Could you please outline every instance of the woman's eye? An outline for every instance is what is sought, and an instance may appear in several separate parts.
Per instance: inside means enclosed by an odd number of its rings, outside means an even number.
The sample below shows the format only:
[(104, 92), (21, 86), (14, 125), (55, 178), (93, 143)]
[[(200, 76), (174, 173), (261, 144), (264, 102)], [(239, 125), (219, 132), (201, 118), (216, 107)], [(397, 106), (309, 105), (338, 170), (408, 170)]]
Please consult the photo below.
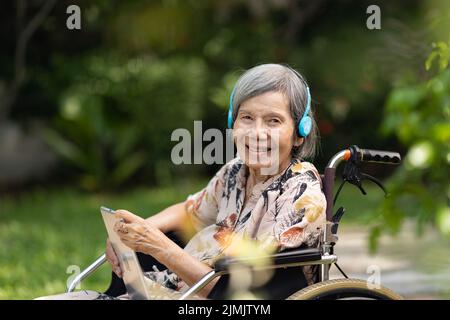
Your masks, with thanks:
[(241, 119), (246, 120), (251, 120), (251, 117), (247, 115), (243, 115), (242, 117), (241, 115)]
[(269, 119), (269, 123), (272, 124), (279, 124), (280, 122), (280, 120), (276, 118), (271, 118), (273, 119)]

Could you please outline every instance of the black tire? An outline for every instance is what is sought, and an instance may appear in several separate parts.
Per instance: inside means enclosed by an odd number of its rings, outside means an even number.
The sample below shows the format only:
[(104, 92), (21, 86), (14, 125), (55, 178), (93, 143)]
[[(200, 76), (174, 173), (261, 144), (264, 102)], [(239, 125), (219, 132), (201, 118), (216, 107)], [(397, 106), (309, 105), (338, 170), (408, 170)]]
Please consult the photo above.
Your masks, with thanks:
[(358, 279), (337, 279), (335, 280), (329, 280), (312, 285), (296, 292), (287, 298), (287, 300), (351, 300), (355, 299), (362, 300), (404, 300), (401, 296), (389, 289), (381, 286), (374, 288), (369, 288), (367, 281)]

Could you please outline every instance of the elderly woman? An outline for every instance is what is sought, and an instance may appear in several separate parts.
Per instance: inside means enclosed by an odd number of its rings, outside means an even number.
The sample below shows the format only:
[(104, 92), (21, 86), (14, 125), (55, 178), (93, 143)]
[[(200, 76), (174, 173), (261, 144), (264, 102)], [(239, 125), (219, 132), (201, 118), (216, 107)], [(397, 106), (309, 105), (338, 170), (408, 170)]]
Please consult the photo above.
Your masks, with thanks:
[[(122, 209), (116, 212), (123, 221), (116, 224), (115, 229), (124, 244), (136, 251), (150, 256), (167, 269), (145, 272), (156, 298), (162, 297), (175, 298), (210, 271), (215, 260), (227, 251), (239, 239), (253, 240), (261, 246), (266, 247), (270, 246), (280, 250), (302, 246), (317, 247), (325, 222), (326, 201), (322, 192), (320, 175), (312, 164), (302, 160), (313, 156), (318, 142), (318, 132), (310, 105), (311, 99), (308, 86), (299, 73), (288, 66), (276, 64), (264, 64), (249, 69), (239, 78), (231, 95), (228, 126), (233, 129), (233, 139), (238, 151), (238, 157), (225, 164), (210, 181), (204, 189), (188, 197), (186, 201), (171, 206), (147, 219), (142, 218)], [(188, 220), (193, 222), (197, 232), (183, 248), (169, 238), (166, 233), (183, 230)], [(112, 246), (107, 242), (106, 254), (115, 274), (120, 277), (122, 272)], [(106, 296), (90, 291), (83, 291), (58, 298), (77, 298), (100, 299)], [(314, 267), (302, 267), (304, 286), (314, 282), (315, 271)], [(218, 280), (210, 283), (199, 293), (201, 297), (208, 297)]]

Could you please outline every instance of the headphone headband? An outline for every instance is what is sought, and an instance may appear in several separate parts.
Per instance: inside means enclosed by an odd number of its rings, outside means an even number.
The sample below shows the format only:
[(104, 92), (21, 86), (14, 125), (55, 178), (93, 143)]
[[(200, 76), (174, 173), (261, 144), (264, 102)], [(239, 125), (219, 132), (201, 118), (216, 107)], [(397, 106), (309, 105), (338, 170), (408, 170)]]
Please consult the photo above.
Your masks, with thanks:
[(236, 89), (236, 85), (235, 85), (230, 96), (229, 106), (228, 117), (228, 128), (231, 129), (232, 129), (233, 121), (233, 102), (234, 96)]

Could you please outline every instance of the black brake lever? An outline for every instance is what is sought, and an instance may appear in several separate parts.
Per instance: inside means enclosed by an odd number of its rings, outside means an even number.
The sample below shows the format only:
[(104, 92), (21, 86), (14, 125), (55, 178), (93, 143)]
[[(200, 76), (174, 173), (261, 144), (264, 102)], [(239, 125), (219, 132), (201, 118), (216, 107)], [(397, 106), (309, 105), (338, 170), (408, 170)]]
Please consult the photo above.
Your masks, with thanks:
[(363, 195), (367, 195), (366, 191), (364, 190), (362, 186), (361, 182), (360, 180), (358, 184), (355, 184), (360, 190), (361, 191)]
[(339, 224), (342, 217), (345, 212), (345, 208), (341, 206), (333, 216), (332, 219), (333, 224), (331, 228), (331, 232), (336, 235), (338, 230)]
[(345, 165), (344, 170), (342, 175), (344, 180), (358, 187), (362, 193), (364, 195), (368, 195), (362, 186), (362, 183), (363, 175), (360, 171), (358, 164), (352, 161), (350, 161)]
[(374, 177), (370, 175), (365, 173), (361, 173), (362, 179), (367, 179), (373, 182), (379, 186), (383, 191), (385, 195), (386, 198), (388, 195), (387, 191), (381, 182), (381, 181)]

